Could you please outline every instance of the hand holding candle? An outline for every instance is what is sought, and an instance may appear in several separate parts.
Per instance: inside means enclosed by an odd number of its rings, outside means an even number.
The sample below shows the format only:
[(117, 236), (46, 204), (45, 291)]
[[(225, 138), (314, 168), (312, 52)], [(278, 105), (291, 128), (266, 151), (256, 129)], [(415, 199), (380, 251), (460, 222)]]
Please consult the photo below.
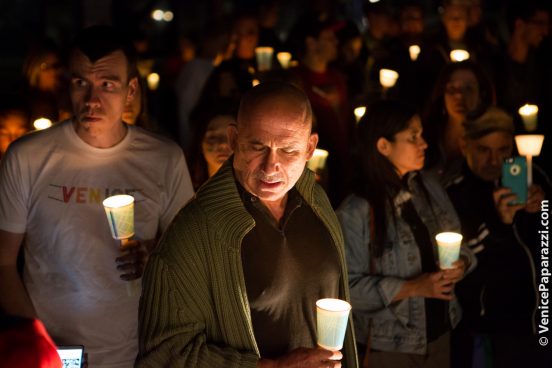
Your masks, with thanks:
[[(105, 210), (111, 232), (113, 238), (121, 241), (121, 250), (128, 254), (130, 250), (125, 250), (130, 239), (134, 234), (134, 198), (129, 195), (117, 195), (109, 197), (103, 201), (104, 210)], [(133, 296), (140, 292), (140, 283), (136, 280), (127, 282), (127, 295)], [(128, 256), (125, 253), (123, 257)]]

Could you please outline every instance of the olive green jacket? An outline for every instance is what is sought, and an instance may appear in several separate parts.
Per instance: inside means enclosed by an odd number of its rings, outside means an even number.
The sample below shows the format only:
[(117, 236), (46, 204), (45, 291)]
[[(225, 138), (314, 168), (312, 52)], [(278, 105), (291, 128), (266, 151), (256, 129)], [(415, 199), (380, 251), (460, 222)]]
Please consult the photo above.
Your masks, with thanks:
[[(150, 259), (143, 277), (143, 287), (139, 313), (139, 353), (136, 363), (138, 367), (255, 367), (260, 357), (254, 336), (241, 261), (241, 244), (245, 235), (254, 228), (255, 222), (244, 207), (236, 186), (231, 160), (228, 160), (216, 174), (197, 192), (195, 196), (177, 215)], [(341, 262), (340, 298), (349, 300), (349, 295), (344, 253), (344, 243), (339, 223), (322, 188), (315, 183), (313, 173), (306, 169), (295, 187), (328, 229), (336, 246)], [(357, 368), (352, 322), (350, 317), (343, 351), (344, 356), (343, 367)]]

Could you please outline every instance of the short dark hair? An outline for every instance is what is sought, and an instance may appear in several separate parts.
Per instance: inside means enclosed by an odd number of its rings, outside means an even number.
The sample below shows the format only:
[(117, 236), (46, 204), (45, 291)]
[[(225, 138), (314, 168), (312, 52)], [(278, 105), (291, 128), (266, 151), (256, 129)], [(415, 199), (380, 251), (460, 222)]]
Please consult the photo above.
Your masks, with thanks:
[(96, 25), (84, 29), (77, 35), (72, 44), (71, 51), (73, 52), (78, 50), (88, 57), (92, 63), (116, 51), (122, 51), (126, 58), (127, 62), (127, 75), (129, 80), (138, 76), (137, 69), (137, 56), (135, 48), (127, 37), (113, 27), (104, 25)]

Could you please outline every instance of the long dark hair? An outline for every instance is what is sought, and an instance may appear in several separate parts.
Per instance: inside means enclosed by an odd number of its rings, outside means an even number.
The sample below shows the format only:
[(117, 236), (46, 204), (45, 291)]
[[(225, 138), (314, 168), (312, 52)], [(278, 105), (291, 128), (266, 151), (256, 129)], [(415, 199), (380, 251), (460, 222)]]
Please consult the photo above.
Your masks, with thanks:
[(423, 117), (424, 133), (425, 138), (428, 143), (428, 149), (426, 155), (426, 167), (431, 167), (438, 163), (440, 158), (439, 145), (444, 132), (448, 117), (444, 101), (446, 87), (452, 76), (456, 71), (463, 70), (470, 71), (475, 76), (478, 83), (479, 93), (479, 101), (474, 111), (468, 112), (468, 116), (472, 118), (480, 115), (487, 110), (489, 106), (494, 105), (495, 101), (495, 91), (492, 81), (482, 67), (478, 64), (470, 60), (466, 60), (461, 62), (447, 64), (441, 71), (437, 79)]
[(373, 219), (374, 237), (371, 241), (370, 247), (374, 256), (378, 257), (382, 255), (387, 228), (386, 208), (391, 208), (393, 219), (395, 219), (394, 200), (402, 187), (401, 179), (394, 165), (377, 150), (377, 143), (380, 138), (384, 138), (391, 142), (395, 141), (395, 135), (408, 128), (409, 122), (417, 113), (415, 108), (402, 102), (401, 101), (378, 101), (368, 108), (366, 113), (357, 126), (357, 130), (354, 154), (358, 167), (353, 187), (356, 194), (364, 198), (370, 203)]

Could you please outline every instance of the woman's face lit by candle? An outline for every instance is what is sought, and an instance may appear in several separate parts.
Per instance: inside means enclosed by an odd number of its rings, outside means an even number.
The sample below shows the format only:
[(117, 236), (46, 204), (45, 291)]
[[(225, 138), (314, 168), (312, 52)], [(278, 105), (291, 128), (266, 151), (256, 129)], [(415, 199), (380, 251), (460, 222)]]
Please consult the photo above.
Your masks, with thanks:
[(472, 71), (465, 69), (459, 69), (452, 74), (445, 88), (444, 98), (446, 113), (455, 120), (464, 121), (467, 113), (475, 109), (479, 103), (480, 99), (479, 90), (479, 85), (476, 77)]
[(202, 142), (202, 152), (206, 162), (207, 162), (209, 176), (212, 176), (230, 156), (232, 152), (228, 142), (227, 131), (228, 124), (236, 123), (233, 117), (225, 115), (221, 115), (216, 117), (209, 122), (205, 135)]

